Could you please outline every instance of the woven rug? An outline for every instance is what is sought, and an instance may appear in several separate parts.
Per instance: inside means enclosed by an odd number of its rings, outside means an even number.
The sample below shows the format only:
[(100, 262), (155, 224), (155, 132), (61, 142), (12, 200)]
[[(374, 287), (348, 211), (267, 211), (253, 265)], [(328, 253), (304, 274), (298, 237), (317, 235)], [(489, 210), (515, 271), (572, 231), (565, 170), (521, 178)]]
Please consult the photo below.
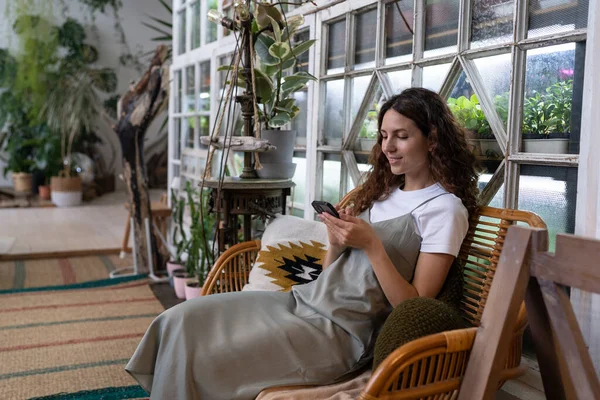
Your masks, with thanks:
[(34, 260), (0, 261), (0, 291), (28, 288), (64, 285), (93, 281), (109, 278), (109, 273), (115, 269), (133, 265), (132, 255), (128, 255), (124, 259), (120, 259), (118, 255), (94, 255), (88, 256), (65, 258), (53, 258)]
[(27, 399), (53, 395), (51, 399), (108, 399), (139, 398), (147, 396), (123, 368), (151, 322), (163, 309), (148, 285), (147, 279), (138, 276), (94, 282), (98, 287), (91, 288), (8, 293), (0, 294), (0, 399)]

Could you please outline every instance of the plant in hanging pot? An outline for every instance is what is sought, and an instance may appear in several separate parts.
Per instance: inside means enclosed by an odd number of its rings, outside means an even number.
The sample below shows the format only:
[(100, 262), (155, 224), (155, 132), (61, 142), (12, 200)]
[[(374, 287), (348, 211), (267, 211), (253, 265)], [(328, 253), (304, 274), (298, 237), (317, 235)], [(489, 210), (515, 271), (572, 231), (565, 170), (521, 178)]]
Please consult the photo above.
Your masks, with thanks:
[[(253, 45), (256, 52), (254, 75), (254, 88), (256, 92), (259, 118), (263, 126), (260, 137), (269, 141), (276, 149), (260, 154), (260, 161), (263, 168), (257, 171), (260, 178), (289, 179), (294, 175), (295, 165), (292, 161), (296, 132), (281, 129), (299, 115), (300, 109), (296, 104), (295, 93), (303, 89), (309, 81), (317, 79), (305, 71), (292, 72), (298, 57), (307, 51), (314, 44), (316, 40), (294, 41), (295, 33), (304, 22), (303, 15), (297, 15), (287, 18), (275, 5), (267, 3), (257, 3), (255, 11), (255, 18), (252, 24)], [(238, 74), (236, 85), (245, 89), (246, 81), (242, 74)], [(223, 66), (218, 70), (232, 70), (231, 66)]]

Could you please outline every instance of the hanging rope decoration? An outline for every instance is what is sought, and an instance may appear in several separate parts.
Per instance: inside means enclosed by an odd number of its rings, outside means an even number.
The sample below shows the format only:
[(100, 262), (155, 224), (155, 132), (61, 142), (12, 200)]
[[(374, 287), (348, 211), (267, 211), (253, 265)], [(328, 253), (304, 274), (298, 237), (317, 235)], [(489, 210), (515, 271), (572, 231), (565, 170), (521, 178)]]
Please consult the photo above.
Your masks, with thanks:
[[(223, 112), (219, 116), (217, 123), (216, 129), (213, 130), (211, 137), (211, 143), (216, 136), (217, 136), (220, 131), (222, 124), (227, 108), (227, 106), (231, 98), (231, 94), (234, 84), (232, 83), (237, 81), (238, 73), (238, 68), (241, 56), (241, 51), (236, 51), (235, 56), (235, 60), (233, 64), (233, 71), (231, 80), (224, 101)], [(203, 176), (203, 180), (206, 180), (211, 174), (211, 166), (214, 153), (216, 150), (215, 146), (210, 146), (209, 153), (207, 158)], [(228, 133), (226, 131), (225, 135), (226, 137)]]
[[(254, 115), (254, 123), (255, 137), (260, 138), (259, 122), (258, 117), (258, 107), (257, 102), (255, 81), (254, 62), (255, 52), (254, 50), (252, 34), (250, 33), (249, 43), (250, 45), (250, 67), (251, 73), (252, 95)], [(258, 152), (254, 153), (255, 163), (255, 169), (257, 170), (262, 169), (262, 164), (261, 166)]]

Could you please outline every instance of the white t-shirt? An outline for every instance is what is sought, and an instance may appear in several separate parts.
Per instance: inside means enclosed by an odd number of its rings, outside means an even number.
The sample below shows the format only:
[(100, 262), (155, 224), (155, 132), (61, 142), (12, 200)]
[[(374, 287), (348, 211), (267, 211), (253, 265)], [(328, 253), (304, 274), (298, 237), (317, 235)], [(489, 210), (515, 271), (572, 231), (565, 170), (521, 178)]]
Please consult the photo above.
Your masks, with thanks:
[(468, 212), (458, 197), (453, 194), (446, 194), (438, 197), (415, 209), (418, 206), (427, 200), (444, 193), (449, 193), (438, 183), (437, 183), (423, 189), (411, 191), (404, 191), (400, 189), (393, 190), (387, 199), (375, 202), (372, 207), (370, 215), (371, 224), (377, 222), (394, 218), (407, 214), (414, 210), (412, 214), (417, 226), (418, 233), (422, 238), (420, 251), (427, 253), (442, 253), (457, 256), (461, 245), (468, 230)]

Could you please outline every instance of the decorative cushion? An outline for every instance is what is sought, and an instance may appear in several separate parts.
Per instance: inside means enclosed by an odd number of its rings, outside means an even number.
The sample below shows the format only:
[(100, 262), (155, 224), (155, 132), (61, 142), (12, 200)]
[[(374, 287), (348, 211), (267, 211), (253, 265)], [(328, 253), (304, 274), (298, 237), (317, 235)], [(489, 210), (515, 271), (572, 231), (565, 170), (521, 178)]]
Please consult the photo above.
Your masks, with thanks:
[(325, 225), (319, 222), (307, 220), (293, 216), (285, 215), (279, 215), (268, 223), (261, 239), (261, 249), (258, 254), (255, 264), (250, 273), (248, 283), (242, 290), (290, 291), (293, 285), (311, 282), (316, 279), (322, 270), (322, 262), (328, 247), (327, 233)]

